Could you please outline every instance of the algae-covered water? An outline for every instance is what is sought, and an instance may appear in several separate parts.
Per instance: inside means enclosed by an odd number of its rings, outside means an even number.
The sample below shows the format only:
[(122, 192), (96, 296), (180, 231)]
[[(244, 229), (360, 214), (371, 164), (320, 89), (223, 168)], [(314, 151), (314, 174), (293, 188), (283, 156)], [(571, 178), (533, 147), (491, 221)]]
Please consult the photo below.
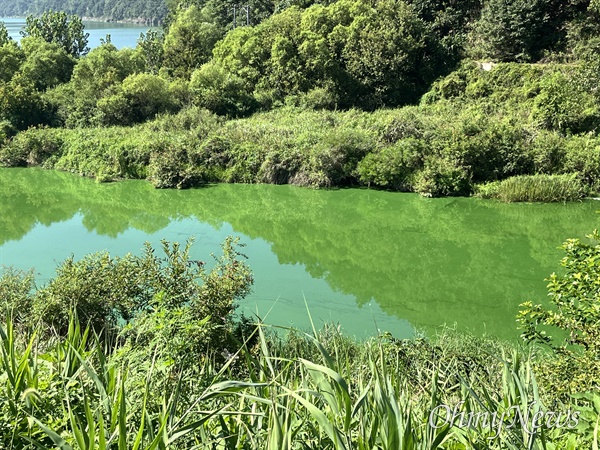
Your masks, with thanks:
[(470, 198), (427, 199), (417, 195), (384, 192), (362, 189), (314, 190), (289, 186), (259, 185), (214, 185), (192, 190), (156, 190), (144, 180), (102, 184), (72, 174), (36, 169), (0, 169), (0, 267), (34, 268), (39, 285), (51, 278), (58, 263), (73, 253), (77, 259), (91, 252), (106, 250), (116, 255), (140, 252), (145, 240), (158, 247), (161, 239), (183, 242), (194, 235), (193, 258), (208, 261), (227, 235), (240, 236), (256, 281), (251, 295), (239, 304), (241, 312), (259, 314), (268, 323), (309, 328), (308, 307), (317, 327), (325, 321), (339, 323), (348, 333), (362, 337), (387, 330), (398, 337), (411, 337), (416, 329), (431, 333), (444, 323), (481, 335), (485, 333), (504, 338), (518, 338), (515, 319), (519, 303), (528, 299), (543, 302), (546, 297), (545, 277), (558, 269), (562, 253), (558, 248), (567, 237), (583, 238), (598, 225), (597, 201), (566, 204), (506, 204)]

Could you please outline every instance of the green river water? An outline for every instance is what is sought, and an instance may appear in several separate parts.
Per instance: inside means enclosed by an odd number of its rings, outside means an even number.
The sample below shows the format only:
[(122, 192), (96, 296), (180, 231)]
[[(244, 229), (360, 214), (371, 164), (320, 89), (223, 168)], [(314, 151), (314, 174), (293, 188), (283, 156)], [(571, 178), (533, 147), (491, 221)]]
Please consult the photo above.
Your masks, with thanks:
[(51, 278), (58, 263), (73, 253), (76, 258), (104, 249), (115, 255), (140, 252), (145, 240), (157, 246), (162, 238), (182, 242), (195, 235), (192, 258), (207, 261), (227, 235), (240, 236), (256, 280), (252, 294), (239, 304), (242, 312), (259, 314), (268, 323), (308, 328), (307, 304), (317, 327), (325, 321), (339, 323), (348, 333), (362, 337), (386, 330), (399, 337), (412, 337), (417, 329), (430, 334), (444, 323), (481, 335), (485, 333), (510, 339), (518, 337), (515, 320), (519, 302), (529, 299), (544, 303), (546, 295), (544, 278), (558, 269), (562, 251), (556, 248), (568, 237), (583, 238), (598, 225), (597, 201), (567, 204), (506, 204), (469, 198), (426, 199), (417, 195), (382, 192), (364, 189), (314, 190), (289, 186), (257, 185), (214, 185), (192, 190), (156, 190), (144, 180), (102, 184), (72, 174), (36, 169), (0, 169), (0, 266), (12, 266), (23, 269), (34, 268), (39, 285)]

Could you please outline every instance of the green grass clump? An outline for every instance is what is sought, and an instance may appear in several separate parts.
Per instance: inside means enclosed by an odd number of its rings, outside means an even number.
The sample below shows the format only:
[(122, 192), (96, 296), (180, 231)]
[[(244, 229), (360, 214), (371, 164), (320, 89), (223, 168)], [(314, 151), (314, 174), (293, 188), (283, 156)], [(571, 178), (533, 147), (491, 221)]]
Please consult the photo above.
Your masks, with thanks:
[(586, 196), (588, 191), (579, 178), (577, 174), (549, 175), (540, 174), (535, 175), (524, 175), (511, 177), (502, 181), (498, 181), (478, 186), (477, 191), (477, 195), (483, 198), (493, 198), (498, 199), (504, 202), (563, 202), (580, 200)]

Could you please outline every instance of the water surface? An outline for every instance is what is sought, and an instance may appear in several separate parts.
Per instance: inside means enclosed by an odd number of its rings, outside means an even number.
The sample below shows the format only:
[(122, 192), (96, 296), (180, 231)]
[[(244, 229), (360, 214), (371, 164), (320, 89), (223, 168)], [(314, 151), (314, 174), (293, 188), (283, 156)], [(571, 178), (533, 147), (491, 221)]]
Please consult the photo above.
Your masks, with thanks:
[(50, 279), (58, 263), (73, 253), (76, 258), (104, 249), (114, 254), (139, 253), (145, 240), (157, 246), (162, 238), (182, 242), (195, 235), (192, 257), (206, 261), (210, 252), (218, 253), (219, 245), (227, 235), (241, 236), (256, 281), (252, 294), (239, 306), (246, 312), (258, 312), (269, 323), (309, 327), (305, 301), (318, 327), (325, 321), (339, 322), (348, 333), (362, 336), (388, 330), (398, 337), (411, 337), (416, 329), (431, 333), (444, 323), (481, 335), (485, 333), (504, 338), (517, 338), (515, 319), (519, 303), (529, 299), (544, 303), (546, 294), (544, 278), (558, 269), (562, 252), (556, 248), (568, 237), (584, 238), (598, 223), (596, 202), (564, 204), (507, 204), (468, 198), (429, 199), (411, 194), (400, 194), (361, 189), (324, 190), (318, 191), (290, 186), (256, 185), (217, 185), (191, 190), (155, 190), (144, 180), (102, 184), (70, 174), (38, 169), (0, 169), (0, 266), (34, 267), (40, 284)]
[[(155, 27), (150, 27), (142, 25), (107, 22), (92, 22), (84, 21), (85, 28), (85, 32), (89, 33), (88, 46), (91, 50), (101, 44), (101, 39), (106, 39), (106, 34), (110, 35), (112, 44), (118, 49), (127, 47), (132, 48), (136, 47), (138, 38), (140, 37), (140, 33), (146, 33), (148, 29), (159, 29)], [(20, 32), (25, 25), (25, 18), (0, 18), (0, 22), (4, 22), (9, 34), (14, 40), (19, 41), (22, 37)]]

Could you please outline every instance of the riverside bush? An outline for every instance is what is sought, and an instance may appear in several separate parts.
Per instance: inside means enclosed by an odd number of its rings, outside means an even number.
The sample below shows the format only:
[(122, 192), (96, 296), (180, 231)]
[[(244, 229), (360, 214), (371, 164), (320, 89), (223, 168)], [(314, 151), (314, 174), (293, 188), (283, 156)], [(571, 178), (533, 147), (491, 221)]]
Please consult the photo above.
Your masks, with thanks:
[[(56, 276), (46, 285), (38, 288), (32, 293), (26, 292), (26, 288), (32, 289), (33, 281), (30, 274), (6, 273), (0, 280), (0, 290), (7, 304), (8, 312), (17, 307), (18, 320), (26, 321), (30, 328), (37, 328), (45, 331), (52, 330), (63, 336), (68, 330), (71, 311), (75, 311), (80, 321), (87, 324), (96, 332), (110, 336), (117, 332), (127, 323), (135, 330), (141, 321), (153, 319), (157, 301), (163, 310), (185, 310), (189, 320), (203, 322), (203, 339), (219, 339), (231, 324), (235, 301), (243, 298), (248, 292), (253, 281), (242, 254), (236, 250), (237, 241), (228, 238), (222, 246), (224, 255), (217, 259), (215, 267), (208, 272), (204, 267), (204, 263), (189, 259), (190, 240), (183, 249), (178, 243), (163, 242), (164, 259), (155, 255), (155, 250), (147, 243), (141, 256), (128, 255), (121, 257), (112, 257), (107, 253), (90, 254), (79, 261), (69, 258), (58, 267)], [(188, 336), (184, 339), (198, 351), (208, 343)]]
[(591, 187), (592, 190), (596, 191), (600, 190), (600, 140), (596, 137), (592, 135), (586, 135), (584, 136), (575, 136), (564, 143), (565, 151), (563, 167), (563, 171), (580, 173), (582, 180)]
[(542, 364), (542, 372), (547, 383), (561, 396), (579, 392), (597, 391), (600, 374), (599, 356), (600, 352), (600, 314), (598, 310), (598, 291), (597, 287), (600, 270), (599, 260), (600, 252), (600, 236), (595, 229), (588, 237), (589, 243), (583, 242), (578, 239), (569, 239), (562, 246), (566, 256), (561, 260), (562, 273), (552, 273), (547, 280), (550, 305), (534, 304), (531, 300), (520, 305), (523, 309), (519, 312), (518, 320), (523, 331), (522, 336), (526, 341), (539, 343), (550, 348), (558, 357)]
[(18, 134), (10, 141), (5, 146), (0, 154), (0, 163), (9, 167), (33, 165), (44, 165), (47, 159), (53, 156), (58, 157), (62, 151), (63, 145), (63, 131), (59, 129), (37, 128), (33, 128)]
[(362, 159), (358, 165), (358, 172), (361, 182), (369, 185), (380, 186), (386, 188), (403, 191), (409, 191), (413, 189), (414, 181), (414, 174), (422, 167), (423, 149), (424, 145), (423, 141), (413, 138), (407, 138), (396, 142), (394, 145), (386, 147), (376, 152), (369, 153), (366, 157)]

